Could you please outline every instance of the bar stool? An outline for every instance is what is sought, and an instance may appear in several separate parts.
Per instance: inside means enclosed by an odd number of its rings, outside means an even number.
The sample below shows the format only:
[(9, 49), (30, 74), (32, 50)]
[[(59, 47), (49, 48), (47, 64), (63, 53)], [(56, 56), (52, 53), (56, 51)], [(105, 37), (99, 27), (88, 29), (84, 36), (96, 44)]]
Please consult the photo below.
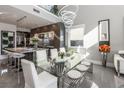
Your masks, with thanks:
[[(0, 55), (0, 73), (1, 77), (4, 73), (8, 72), (8, 67), (7, 66), (8, 60), (8, 56), (6, 55)], [(1, 65), (4, 64), (4, 67)], [(5, 67), (5, 65), (6, 65), (6, 66)]]
[(15, 64), (13, 67), (13, 63), (12, 56), (13, 58), (13, 53), (8, 52), (7, 54), (8, 56), (8, 65), (10, 69), (12, 69), (16, 67)]
[(67, 75), (66, 79), (68, 80), (64, 81), (69, 84), (69, 87), (79, 87), (81, 78), (82, 78), (82, 73), (76, 70), (72, 70), (68, 72)]
[(4, 53), (7, 55), (8, 59), (8, 66), (9, 68), (13, 68), (12, 65), (12, 52), (11, 52), (4, 50)]
[(20, 82), (19, 74), (20, 66), (20, 59), (24, 57), (26, 55), (19, 53), (13, 53), (13, 56), (12, 56), (15, 60), (15, 64), (16, 62), (16, 58), (17, 60), (17, 66), (18, 78), (18, 85)]

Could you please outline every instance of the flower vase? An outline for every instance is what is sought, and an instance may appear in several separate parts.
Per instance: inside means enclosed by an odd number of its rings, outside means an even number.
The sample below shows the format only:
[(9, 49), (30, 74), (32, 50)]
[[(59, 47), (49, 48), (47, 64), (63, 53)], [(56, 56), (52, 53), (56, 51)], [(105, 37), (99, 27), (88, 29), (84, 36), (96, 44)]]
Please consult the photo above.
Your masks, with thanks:
[(61, 55), (61, 59), (65, 58), (64, 57), (64, 55)]
[(106, 67), (107, 59), (107, 53), (102, 53), (102, 64), (105, 68)]

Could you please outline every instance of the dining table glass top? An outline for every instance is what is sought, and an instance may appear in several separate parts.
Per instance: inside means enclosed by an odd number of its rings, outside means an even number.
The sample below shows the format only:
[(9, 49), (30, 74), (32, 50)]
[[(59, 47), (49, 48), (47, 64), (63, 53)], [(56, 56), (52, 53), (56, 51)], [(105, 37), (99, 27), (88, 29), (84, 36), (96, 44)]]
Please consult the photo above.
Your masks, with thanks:
[[(41, 69), (46, 71), (50, 73), (55, 75), (58, 69), (61, 73), (61, 74), (65, 74), (66, 73), (72, 69), (79, 64), (80, 64), (80, 63), (83, 59), (79, 56), (81, 55), (75, 54), (71, 56), (64, 56), (63, 58), (59, 57), (55, 59), (54, 60), (54, 61), (49, 62), (46, 64), (44, 64), (40, 66), (38, 66), (38, 68), (42, 68)], [(63, 70), (63, 72), (60, 71), (60, 68), (64, 69)], [(64, 64), (64, 68), (63, 66)]]

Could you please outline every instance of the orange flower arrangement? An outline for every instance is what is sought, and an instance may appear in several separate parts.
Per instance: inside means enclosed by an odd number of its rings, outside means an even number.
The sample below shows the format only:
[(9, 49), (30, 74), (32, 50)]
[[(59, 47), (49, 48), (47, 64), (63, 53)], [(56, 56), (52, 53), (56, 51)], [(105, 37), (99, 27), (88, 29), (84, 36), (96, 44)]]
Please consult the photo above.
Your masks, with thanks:
[(100, 52), (104, 52), (105, 53), (110, 52), (110, 46), (105, 44), (99, 46), (99, 50)]

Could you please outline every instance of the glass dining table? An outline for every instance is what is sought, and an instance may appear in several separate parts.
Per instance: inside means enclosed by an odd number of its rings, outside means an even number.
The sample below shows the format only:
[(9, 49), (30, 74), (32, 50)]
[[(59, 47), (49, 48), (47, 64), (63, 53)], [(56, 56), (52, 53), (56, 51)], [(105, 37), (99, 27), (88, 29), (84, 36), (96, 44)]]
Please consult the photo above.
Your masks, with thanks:
[[(58, 88), (63, 88), (64, 86), (64, 76), (71, 70), (79, 64), (85, 59), (80, 57), (82, 56), (78, 54), (74, 55), (68, 57), (66, 56), (63, 58), (59, 57), (50, 62), (48, 62), (50, 63), (44, 66), (36, 67), (42, 69), (44, 71), (46, 71), (51, 74), (56, 76), (58, 79), (57, 84)], [(75, 58), (77, 59), (79, 60), (75, 60)]]

